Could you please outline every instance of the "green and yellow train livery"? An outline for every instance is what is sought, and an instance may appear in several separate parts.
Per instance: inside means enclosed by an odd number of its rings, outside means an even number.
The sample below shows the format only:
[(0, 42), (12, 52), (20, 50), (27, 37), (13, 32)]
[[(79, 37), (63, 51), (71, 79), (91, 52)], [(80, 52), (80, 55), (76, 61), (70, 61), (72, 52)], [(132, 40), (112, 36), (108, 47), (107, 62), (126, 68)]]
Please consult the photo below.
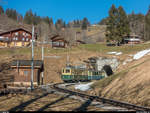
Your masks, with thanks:
[(106, 73), (103, 71), (95, 71), (91, 69), (90, 71), (90, 69), (82, 68), (77, 68), (72, 66), (68, 66), (62, 69), (61, 79), (65, 82), (71, 82), (84, 81), (99, 80), (105, 77), (106, 77)]

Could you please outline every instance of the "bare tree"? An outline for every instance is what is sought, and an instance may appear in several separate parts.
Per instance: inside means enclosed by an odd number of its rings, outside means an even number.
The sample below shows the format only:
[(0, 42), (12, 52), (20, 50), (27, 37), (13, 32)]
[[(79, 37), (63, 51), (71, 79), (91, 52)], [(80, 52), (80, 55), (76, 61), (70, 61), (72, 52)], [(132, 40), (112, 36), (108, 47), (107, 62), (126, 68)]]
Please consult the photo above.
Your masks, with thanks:
[(37, 28), (39, 37), (39, 41), (44, 41), (42, 40), (47, 41), (48, 40), (48, 36), (50, 31), (50, 29), (48, 25), (49, 24), (44, 23), (46, 22), (41, 22), (41, 23), (37, 25)]

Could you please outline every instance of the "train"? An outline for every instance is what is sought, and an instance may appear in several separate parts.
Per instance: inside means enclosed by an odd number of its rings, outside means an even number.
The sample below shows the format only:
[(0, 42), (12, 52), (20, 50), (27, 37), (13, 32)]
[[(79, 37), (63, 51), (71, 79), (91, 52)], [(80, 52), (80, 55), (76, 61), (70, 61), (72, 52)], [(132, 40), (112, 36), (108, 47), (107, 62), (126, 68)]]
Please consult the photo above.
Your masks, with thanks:
[(66, 66), (66, 67), (62, 69), (61, 75), (61, 79), (65, 82), (77, 82), (82, 81), (80, 82), (84, 81), (99, 80), (104, 78), (108, 76), (107, 75), (105, 71), (104, 70), (100, 71), (97, 71), (93, 69), (84, 68), (72, 66)]

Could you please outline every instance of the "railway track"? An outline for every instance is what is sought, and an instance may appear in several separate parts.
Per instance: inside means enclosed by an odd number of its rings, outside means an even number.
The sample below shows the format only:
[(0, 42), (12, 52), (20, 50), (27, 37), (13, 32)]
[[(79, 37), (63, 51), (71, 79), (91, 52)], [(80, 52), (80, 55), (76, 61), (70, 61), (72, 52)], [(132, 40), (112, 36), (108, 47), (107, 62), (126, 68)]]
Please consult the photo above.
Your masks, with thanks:
[[(49, 90), (54, 89), (56, 91), (69, 94), (71, 95), (75, 95), (74, 96), (83, 98), (83, 100), (86, 99), (91, 100), (97, 103), (99, 103), (98, 107), (99, 106), (101, 106), (112, 107), (112, 111), (113, 110), (119, 110), (124, 111), (122, 110), (128, 111), (126, 110), (142, 111), (150, 111), (150, 108), (141, 106), (139, 106), (132, 104), (124, 102), (114, 100), (110, 99), (103, 98), (96, 96), (94, 96), (86, 94), (80, 92), (74, 91), (67, 89), (65, 88), (68, 86), (73, 85), (75, 84), (68, 84), (60, 83), (62, 84), (58, 83), (60, 84), (52, 84), (45, 87), (49, 87), (51, 89)], [(28, 93), (28, 90), (26, 89), (4, 89), (6, 90), (1, 90), (0, 92), (0, 96), (2, 96), (10, 94), (24, 94)], [(113, 109), (114, 106), (114, 108), (118, 108), (117, 109)], [(40, 87), (39, 89), (41, 89)], [(108, 110), (110, 110), (109, 108)]]
[[(60, 83), (62, 84), (58, 83), (60, 84), (56, 84), (49, 86), (52, 88), (61, 92), (67, 93), (78, 96), (84, 98), (86, 98), (97, 101), (98, 102), (102, 102), (103, 104), (107, 104), (112, 105), (116, 107), (118, 107), (125, 108), (129, 110), (140, 111), (150, 111), (150, 108), (142, 106), (138, 106), (133, 104), (128, 103), (115, 100), (103, 98), (96, 96), (89, 95), (82, 93), (70, 90), (67, 89), (63, 87), (62, 89), (62, 85), (64, 84)], [(60, 86), (61, 84), (61, 88)]]
[(11, 94), (25, 94), (29, 92), (29, 90), (28, 89), (24, 89), (14, 88), (9, 88), (11, 89), (5, 88), (7, 89), (1, 89), (0, 92), (0, 96), (5, 96)]

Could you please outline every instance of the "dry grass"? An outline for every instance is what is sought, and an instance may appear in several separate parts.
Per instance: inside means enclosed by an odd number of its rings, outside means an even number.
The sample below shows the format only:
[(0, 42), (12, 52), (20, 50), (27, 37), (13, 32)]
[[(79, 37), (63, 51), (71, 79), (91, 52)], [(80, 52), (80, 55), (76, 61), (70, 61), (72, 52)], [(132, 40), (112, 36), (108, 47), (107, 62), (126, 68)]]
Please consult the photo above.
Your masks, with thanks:
[(149, 99), (150, 89), (150, 83), (149, 85), (150, 78), (149, 73), (150, 60), (148, 56), (143, 58), (138, 61), (134, 61), (134, 63), (129, 65), (133, 65), (120, 72), (114, 75), (99, 81), (94, 84), (93, 87), (97, 94), (98, 95), (113, 99), (121, 100), (122, 101), (126, 101), (130, 103), (136, 104), (144, 106), (150, 106), (150, 102), (148, 101), (150, 98)]
[[(44, 56), (60, 56), (60, 58), (52, 58), (54, 57), (49, 58), (45, 58), (44, 61), (45, 68), (44, 75), (44, 82), (45, 84), (53, 82), (55, 83), (58, 82), (62, 82), (60, 78), (60, 75), (62, 67), (65, 67), (67, 58), (67, 54), (69, 54), (70, 58), (70, 62), (74, 65), (77, 65), (83, 63), (83, 60), (87, 60), (90, 57), (98, 56), (100, 57), (102, 56), (111, 57), (114, 55), (108, 55), (107, 52), (114, 51), (122, 51), (123, 53), (124, 54), (120, 56), (116, 56), (120, 61), (124, 61), (124, 60), (128, 54), (132, 54), (140, 50), (142, 50), (150, 47), (149, 44), (146, 44), (136, 45), (133, 47), (129, 46), (113, 47), (108, 47), (104, 44), (94, 44), (96, 45), (90, 44), (86, 44), (88, 45), (79, 45), (81, 46), (71, 48), (70, 50), (66, 48), (67, 49), (53, 49), (49, 47), (45, 48)], [(6, 61), (9, 62), (14, 59), (22, 60), (27, 59), (31, 59), (31, 48), (5, 48), (0, 50), (0, 59), (1, 57), (0, 62)], [(34, 54), (34, 59), (39, 60), (41, 59), (41, 47), (35, 47)]]
[[(70, 98), (68, 97), (71, 95), (63, 96), (62, 96), (50, 93), (48, 94), (45, 92), (39, 90), (38, 92), (34, 91), (34, 92), (28, 94), (24, 94), (12, 95), (4, 96), (0, 97), (0, 111), (72, 111), (83, 106), (84, 102)], [(86, 107), (87, 111), (91, 109), (94, 109), (94, 111), (102, 111), (102, 109), (101, 108), (97, 108), (93, 106), (89, 105), (88, 104), (87, 109)]]

